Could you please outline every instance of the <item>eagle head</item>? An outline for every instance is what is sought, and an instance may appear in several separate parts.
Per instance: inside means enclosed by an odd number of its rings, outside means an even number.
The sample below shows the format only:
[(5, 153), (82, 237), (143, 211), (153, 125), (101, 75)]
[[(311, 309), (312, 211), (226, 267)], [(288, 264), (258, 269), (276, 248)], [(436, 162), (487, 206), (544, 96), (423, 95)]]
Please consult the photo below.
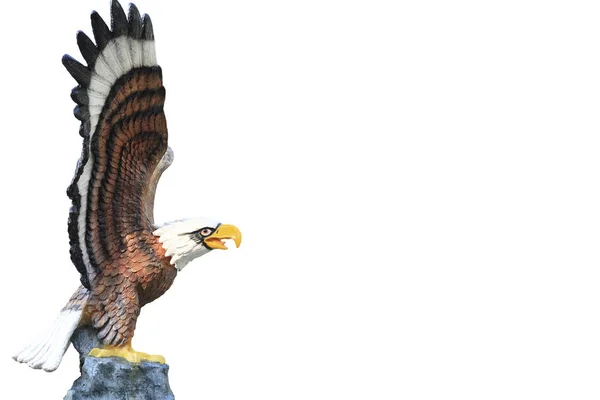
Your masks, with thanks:
[(166, 251), (166, 256), (171, 258), (170, 263), (180, 271), (192, 260), (205, 254), (214, 249), (227, 250), (224, 240), (232, 239), (238, 248), (241, 245), (242, 235), (238, 228), (232, 225), (222, 224), (214, 220), (205, 218), (198, 218), (194, 219), (181, 220), (167, 223), (155, 230), (153, 234), (159, 237), (159, 240)]

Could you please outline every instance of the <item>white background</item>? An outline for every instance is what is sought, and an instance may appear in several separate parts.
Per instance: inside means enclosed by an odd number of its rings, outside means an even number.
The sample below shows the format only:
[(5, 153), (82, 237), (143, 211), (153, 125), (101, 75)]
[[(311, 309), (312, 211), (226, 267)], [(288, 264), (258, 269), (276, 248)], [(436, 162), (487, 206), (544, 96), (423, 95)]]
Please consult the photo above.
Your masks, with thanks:
[[(238, 226), (245, 235), (241, 249), (212, 253), (187, 266), (167, 295), (143, 309), (133, 344), (141, 351), (164, 354), (171, 367), (170, 380), (177, 399), (597, 399), (600, 395), (600, 276), (598, 250), (600, 231), (600, 44), (599, 3), (591, 1), (238, 1), (198, 2), (138, 0), (139, 9), (152, 15), (167, 95), (166, 109), (175, 162), (162, 178), (157, 199), (157, 220), (208, 215)], [(69, 202), (65, 193), (82, 147), (69, 90), (76, 84), (59, 63), (63, 52), (79, 57), (74, 35), (79, 28), (91, 34), (88, 15), (95, 8), (108, 20), (108, 1), (15, 1), (3, 5), (0, 19), (2, 96), (1, 101), (2, 262), (0, 371), (4, 397), (24, 399), (61, 399), (79, 373), (76, 352), (70, 349), (58, 371), (49, 374), (14, 363), (9, 357), (54, 318), (78, 284), (78, 274), (69, 260), (66, 224)]]

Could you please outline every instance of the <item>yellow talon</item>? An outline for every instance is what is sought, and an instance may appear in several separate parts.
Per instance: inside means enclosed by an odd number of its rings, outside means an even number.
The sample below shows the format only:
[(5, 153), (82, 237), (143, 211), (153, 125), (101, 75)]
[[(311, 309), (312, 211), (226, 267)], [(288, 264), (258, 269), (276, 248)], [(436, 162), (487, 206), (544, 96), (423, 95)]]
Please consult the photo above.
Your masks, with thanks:
[(108, 345), (101, 349), (95, 348), (90, 351), (89, 356), (101, 358), (108, 357), (120, 357), (125, 359), (131, 363), (139, 363), (143, 361), (155, 362), (165, 364), (165, 357), (158, 355), (151, 355), (133, 350), (131, 346), (131, 342), (128, 342), (121, 346), (114, 346)]

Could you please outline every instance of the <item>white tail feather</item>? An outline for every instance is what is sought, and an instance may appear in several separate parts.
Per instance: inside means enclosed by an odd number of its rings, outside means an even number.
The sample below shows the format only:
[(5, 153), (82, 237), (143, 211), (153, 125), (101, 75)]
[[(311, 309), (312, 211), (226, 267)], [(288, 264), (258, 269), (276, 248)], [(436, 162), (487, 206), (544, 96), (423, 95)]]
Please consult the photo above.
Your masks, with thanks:
[(53, 371), (57, 369), (70, 343), (71, 336), (79, 324), (82, 314), (82, 310), (64, 310), (46, 332), (45, 332), (13, 357), (16, 361), (27, 364), (34, 369), (42, 369), (49, 372)]

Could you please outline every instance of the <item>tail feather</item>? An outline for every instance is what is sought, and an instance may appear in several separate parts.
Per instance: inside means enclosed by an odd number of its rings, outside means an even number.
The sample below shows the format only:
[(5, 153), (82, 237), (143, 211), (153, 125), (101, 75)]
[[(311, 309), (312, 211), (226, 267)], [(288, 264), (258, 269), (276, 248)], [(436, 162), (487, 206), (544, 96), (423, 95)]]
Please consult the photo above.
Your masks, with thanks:
[(13, 358), (17, 359), (17, 356), (20, 359), (28, 359), (33, 360), (37, 355), (43, 346), (48, 340), (49, 337), (52, 332), (50, 331), (46, 331), (32, 342), (32, 344), (22, 350), (18, 355)]
[(51, 345), (53, 345), (57, 335), (58, 329), (58, 324), (54, 324), (54, 325), (48, 339), (43, 343), (41, 347), (37, 352), (37, 354), (33, 357), (29, 363), (30, 366), (36, 369), (40, 369), (44, 364), (47, 358), (47, 354), (49, 353)]
[(51, 343), (55, 336), (57, 328), (53, 327), (51, 332), (48, 332), (47, 336), (43, 338), (43, 340), (38, 343), (31, 355), (27, 357), (30, 361), (29, 362), (31, 366), (36, 365), (39, 358), (45, 354), (48, 348), (49, 343)]
[(13, 357), (16, 361), (27, 364), (34, 369), (42, 369), (49, 372), (56, 370), (60, 364), (61, 360), (69, 345), (71, 336), (79, 324), (82, 314), (82, 310), (67, 309), (62, 311), (56, 320), (45, 333), (40, 336)]

